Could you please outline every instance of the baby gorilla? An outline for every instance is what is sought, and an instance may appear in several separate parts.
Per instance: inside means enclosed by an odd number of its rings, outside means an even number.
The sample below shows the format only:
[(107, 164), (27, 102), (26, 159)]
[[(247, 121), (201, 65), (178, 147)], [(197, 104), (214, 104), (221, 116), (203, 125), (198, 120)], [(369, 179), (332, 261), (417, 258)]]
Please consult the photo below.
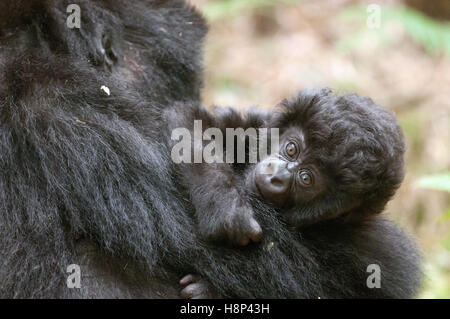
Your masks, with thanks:
[(329, 89), (303, 91), (296, 98), (283, 101), (272, 115), (270, 126), (280, 128), (280, 149), (278, 153), (265, 159), (249, 170), (246, 175), (246, 183), (247, 187), (282, 209), (290, 223), (296, 226), (304, 226), (340, 216), (350, 219), (362, 219), (371, 214), (380, 213), (402, 182), (404, 175), (404, 162), (403, 158), (405, 147), (401, 130), (395, 118), (392, 114), (373, 103), (371, 99), (352, 94), (341, 96), (332, 96)]
[[(254, 216), (252, 208), (245, 199), (249, 196), (271, 203), (292, 226), (301, 227), (336, 218), (356, 222), (381, 212), (404, 178), (404, 145), (402, 132), (393, 115), (375, 104), (371, 99), (352, 94), (341, 96), (332, 95), (328, 88), (316, 90), (304, 90), (294, 98), (282, 101), (272, 112), (252, 111), (244, 115), (231, 108), (218, 108), (214, 114), (199, 106), (192, 106), (188, 116), (184, 116), (184, 125), (191, 126), (194, 120), (202, 120), (203, 128), (217, 127), (226, 136), (226, 128), (279, 128), (279, 150), (256, 164), (247, 163), (205, 163), (177, 165), (177, 171), (188, 190), (195, 208), (200, 234), (209, 239), (228, 239), (242, 246), (261, 239), (262, 231)], [(184, 296), (204, 296), (208, 286), (200, 277), (188, 275), (179, 282), (187, 287), (182, 291)], [(182, 123), (183, 114), (170, 113), (172, 128)], [(231, 149), (224, 148), (225, 157), (231, 150), (236, 160), (236, 145)], [(223, 145), (231, 145), (227, 139)], [(247, 146), (246, 160), (250, 151)]]
[[(263, 232), (254, 217), (252, 209), (245, 199), (244, 192), (249, 192), (274, 205), (281, 210), (290, 224), (297, 226), (304, 226), (340, 216), (350, 219), (362, 219), (371, 214), (380, 213), (400, 184), (404, 176), (403, 163), (404, 145), (402, 133), (393, 115), (375, 104), (371, 99), (352, 94), (341, 96), (332, 95), (328, 88), (316, 90), (304, 90), (294, 98), (282, 101), (271, 113), (254, 110), (242, 115), (232, 108), (217, 108), (215, 115), (201, 106), (189, 106), (189, 111), (179, 107), (166, 114), (172, 130), (177, 127), (193, 127), (194, 120), (202, 120), (203, 129), (215, 127), (226, 135), (226, 128), (278, 128), (280, 149), (256, 164), (237, 162), (236, 143), (230, 144), (229, 139), (222, 143), (225, 157), (231, 152), (235, 158), (232, 165), (220, 158), (214, 163), (179, 164), (174, 167), (187, 190), (195, 207), (200, 234), (209, 239), (227, 239), (237, 244), (246, 245), (251, 241), (259, 241)], [(192, 144), (198, 148), (199, 137), (193, 132)], [(217, 140), (213, 140), (214, 146), (219, 147)], [(247, 147), (246, 160), (251, 150)]]

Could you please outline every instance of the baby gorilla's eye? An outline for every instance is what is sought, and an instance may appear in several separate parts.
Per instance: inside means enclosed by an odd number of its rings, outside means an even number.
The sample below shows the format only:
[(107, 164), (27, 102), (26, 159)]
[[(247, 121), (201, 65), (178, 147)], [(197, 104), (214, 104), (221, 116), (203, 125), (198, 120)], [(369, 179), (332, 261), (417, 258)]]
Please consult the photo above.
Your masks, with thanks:
[(304, 171), (300, 173), (300, 180), (302, 184), (306, 186), (310, 186), (312, 183), (312, 178), (311, 174), (305, 171)]
[(296, 144), (292, 142), (291, 142), (287, 144), (285, 150), (286, 150), (286, 154), (291, 157), (295, 157), (297, 155), (298, 149)]

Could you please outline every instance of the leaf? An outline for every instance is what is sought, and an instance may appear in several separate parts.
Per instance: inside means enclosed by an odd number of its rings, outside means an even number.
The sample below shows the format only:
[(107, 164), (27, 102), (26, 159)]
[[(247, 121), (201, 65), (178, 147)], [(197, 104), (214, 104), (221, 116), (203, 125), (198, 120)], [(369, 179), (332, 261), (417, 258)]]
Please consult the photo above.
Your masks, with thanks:
[(422, 177), (418, 182), (419, 187), (436, 190), (440, 190), (450, 192), (450, 172), (448, 173), (438, 174), (434, 175), (430, 175)]
[[(448, 209), (440, 218), (439, 220), (442, 221), (449, 221), (450, 219), (450, 209)], [(448, 246), (449, 248), (448, 250), (450, 250), (450, 245)], [(450, 243), (450, 241), (448, 242)]]
[(360, 28), (353, 33), (345, 37), (338, 42), (338, 49), (347, 46), (347, 49), (355, 48), (362, 42), (357, 39), (364, 39), (371, 35), (378, 35), (380, 42), (386, 42), (382, 39), (386, 34), (389, 38), (389, 34), (386, 29), (386, 22), (396, 21), (400, 23), (408, 34), (416, 41), (422, 45), (429, 54), (434, 55), (444, 53), (450, 56), (450, 23), (438, 22), (414, 9), (406, 8), (384, 6), (381, 13), (381, 29), (377, 30), (369, 30), (366, 26), (367, 13), (364, 6), (351, 6), (341, 11), (339, 17), (344, 21), (356, 20), (361, 23)]
[(271, 6), (277, 5), (277, 3), (293, 4), (299, 2), (299, 0), (224, 0), (218, 1), (210, 2), (204, 5), (202, 9), (203, 14), (210, 20), (214, 20), (228, 17), (233, 16), (239, 14), (242, 10), (254, 8), (258, 7)]

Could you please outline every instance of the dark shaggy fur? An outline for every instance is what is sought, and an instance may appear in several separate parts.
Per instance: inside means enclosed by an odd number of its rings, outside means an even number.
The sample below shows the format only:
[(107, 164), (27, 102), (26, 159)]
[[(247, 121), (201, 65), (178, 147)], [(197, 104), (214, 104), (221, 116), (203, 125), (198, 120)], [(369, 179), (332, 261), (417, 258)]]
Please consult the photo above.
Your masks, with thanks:
[(314, 221), (331, 218), (346, 213), (348, 218), (364, 218), (368, 215), (382, 212), (385, 206), (402, 182), (404, 175), (404, 153), (405, 149), (402, 132), (394, 116), (389, 112), (378, 106), (369, 98), (351, 94), (340, 96), (331, 95), (330, 89), (306, 90), (293, 99), (283, 101), (278, 107), (278, 111), (271, 120), (271, 126), (280, 128), (281, 135), (290, 127), (297, 126), (304, 131), (306, 147), (302, 161), (317, 163), (323, 175), (327, 177), (327, 190), (309, 202), (301, 202), (302, 205), (289, 212), (292, 223), (301, 225), (303, 220), (310, 219)]
[[(189, 272), (199, 273), (213, 285), (221, 297), (412, 297), (418, 288), (419, 276), (417, 250), (408, 238), (390, 223), (378, 217), (351, 223), (336, 219), (299, 230), (285, 224), (280, 212), (249, 194), (243, 194), (264, 231), (264, 237), (260, 244), (239, 248), (217, 246), (198, 238), (192, 203), (186, 199), (189, 194), (179, 182), (164, 136), (170, 127), (165, 117), (174, 109), (198, 104), (201, 81), (200, 49), (206, 29), (203, 19), (189, 6), (180, 0), (136, 1), (75, 1), (82, 8), (82, 26), (80, 30), (66, 28), (66, 6), (74, 1), (52, 0), (17, 1), (5, 0), (0, 3), (0, 294), (3, 298), (84, 297), (178, 297), (178, 278)], [(380, 264), (382, 271), (382, 289), (366, 289), (366, 266), (372, 263)], [(81, 265), (82, 275), (81, 289), (68, 289), (66, 267), (74, 263)], [(111, 90), (110, 97), (99, 89), (103, 84)]]
[[(304, 148), (301, 153), (301, 165), (316, 165), (320, 171), (325, 185), (321, 191), (306, 200), (302, 195), (307, 189), (292, 185), (288, 191), (292, 201), (274, 210), (272, 214), (289, 225), (300, 227), (297, 239), (282, 241), (290, 236), (273, 227), (278, 222), (265, 223), (266, 213), (274, 208), (254, 204), (267, 201), (256, 185), (255, 171), (259, 164), (183, 164), (173, 167), (194, 204), (200, 235), (214, 233), (223, 222), (231, 234), (247, 222), (246, 211), (234, 215), (237, 206), (247, 207), (250, 203), (264, 231), (262, 247), (272, 247), (271, 242), (281, 242), (281, 249), (288, 249), (285, 256), (277, 256), (276, 260), (281, 260), (280, 269), (289, 273), (286, 279), (278, 273), (268, 295), (260, 292), (264, 289), (258, 285), (259, 293), (264, 296), (314, 297), (314, 295), (329, 297), (395, 297), (412, 297), (420, 282), (419, 261), (414, 247), (392, 225), (373, 215), (379, 214), (398, 188), (404, 176), (404, 149), (403, 136), (395, 118), (392, 114), (373, 103), (370, 99), (351, 94), (340, 96), (331, 95), (329, 89), (304, 90), (294, 98), (281, 102), (273, 112), (261, 112), (256, 109), (243, 114), (233, 108), (217, 108), (213, 113), (197, 105), (169, 108), (165, 111), (171, 130), (175, 127), (192, 127), (194, 120), (202, 119), (204, 130), (209, 127), (217, 127), (225, 134), (225, 128), (271, 127), (280, 129), (280, 150), (276, 158), (284, 158), (283, 148), (291, 138), (292, 129), (299, 130), (304, 140)], [(394, 286), (385, 286), (379, 291), (368, 289), (363, 282), (351, 277), (359, 272), (362, 277), (368, 264), (360, 264), (362, 256), (358, 248), (353, 245), (360, 242), (367, 242), (368, 259), (378, 260), (377, 253), (384, 256), (379, 260), (391, 260), (393, 264), (381, 267), (391, 272), (404, 267), (409, 267), (407, 278), (402, 279), (401, 289), (403, 293), (394, 292)], [(321, 275), (304, 276), (304, 271), (316, 263), (319, 268), (328, 267), (329, 274), (325, 276), (334, 293), (324, 290)], [(212, 280), (211, 285), (227, 296), (233, 295), (231, 290), (225, 292), (216, 269), (210, 274), (203, 268), (199, 271)], [(305, 238), (323, 242), (323, 253), (328, 257), (318, 260), (308, 255), (316, 243), (306, 242)], [(267, 284), (267, 279), (251, 277), (254, 272), (243, 264), (239, 264), (237, 274), (246, 276), (254, 283), (262, 281)], [(399, 239), (389, 249), (386, 241), (382, 244), (373, 241), (376, 236), (384, 232)], [(311, 290), (306, 291), (304, 286), (286, 287), (291, 279), (295, 282), (306, 280)], [(406, 248), (407, 256), (400, 256), (398, 251), (387, 251), (398, 244)], [(203, 296), (202, 287), (189, 286), (191, 295)], [(352, 251), (352, 257), (345, 256), (345, 249), (334, 249), (333, 244), (343, 245)], [(339, 272), (340, 283), (332, 280), (332, 271)], [(327, 253), (332, 250), (337, 251), (336, 260)], [(244, 286), (247, 291), (235, 296), (248, 296), (249, 286)], [(222, 260), (224, 250), (213, 260)], [(289, 265), (294, 265), (300, 269), (289, 270)], [(342, 258), (342, 266), (333, 263)], [(236, 261), (230, 256), (228, 265)], [(310, 294), (316, 284), (318, 291)], [(278, 295), (276, 285), (282, 286)], [(267, 270), (258, 269), (259, 275)], [(383, 244), (388, 250), (382, 253)], [(392, 273), (392, 278), (401, 275)], [(296, 256), (292, 260), (286, 256)], [(241, 277), (240, 282), (247, 280)]]
[[(224, 138), (222, 163), (205, 163), (193, 164), (192, 153), (188, 163), (176, 166), (181, 183), (186, 186), (188, 194), (194, 205), (201, 235), (207, 238), (225, 238), (243, 244), (260, 239), (260, 229), (252, 217), (252, 210), (242, 197), (247, 190), (262, 196), (262, 200), (275, 201), (293, 225), (304, 226), (345, 215), (345, 219), (363, 219), (370, 215), (380, 213), (398, 188), (404, 177), (404, 145), (402, 132), (394, 116), (374, 103), (371, 99), (352, 94), (341, 96), (332, 95), (329, 89), (303, 90), (294, 98), (281, 102), (273, 112), (262, 112), (255, 109), (244, 115), (232, 108), (217, 108), (213, 113), (198, 105), (176, 106), (165, 110), (165, 122), (169, 123), (166, 139), (170, 146), (170, 132), (177, 127), (192, 128), (195, 120), (202, 120), (202, 129), (219, 128)], [(271, 151), (276, 154), (256, 165), (237, 163), (237, 141), (233, 145), (234, 165), (225, 163), (229, 149), (226, 130), (230, 128), (263, 128), (279, 128), (280, 149)], [(260, 169), (267, 162), (274, 165), (297, 164), (297, 169), (285, 170), (278, 176), (272, 175), (278, 183), (274, 189), (264, 192), (265, 182), (261, 182)], [(303, 185), (298, 180), (298, 174), (307, 170), (318, 185)], [(293, 142), (299, 147), (293, 159), (285, 153), (285, 147)], [(280, 179), (288, 173), (289, 177), (284, 191), (279, 190)], [(190, 133), (194, 145), (195, 132)], [(249, 148), (247, 144), (246, 154), (247, 164)], [(202, 143), (209, 144), (210, 140)]]

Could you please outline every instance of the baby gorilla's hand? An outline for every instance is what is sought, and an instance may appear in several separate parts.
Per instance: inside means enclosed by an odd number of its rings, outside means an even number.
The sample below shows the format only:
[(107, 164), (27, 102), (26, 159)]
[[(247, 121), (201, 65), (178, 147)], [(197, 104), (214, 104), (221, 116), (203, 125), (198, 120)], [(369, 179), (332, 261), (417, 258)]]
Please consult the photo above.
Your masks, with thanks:
[(245, 246), (251, 242), (259, 242), (262, 237), (262, 229), (254, 217), (253, 211), (245, 202), (241, 201), (239, 197), (234, 195), (234, 198), (218, 200), (205, 209), (209, 211), (209, 218), (200, 218), (199, 221), (200, 231), (201, 235), (209, 240), (220, 241), (226, 240), (236, 245)]
[(250, 241), (255, 242), (259, 242), (262, 237), (262, 230), (260, 226), (253, 216), (253, 210), (244, 205), (240, 206), (234, 207), (234, 209), (222, 215), (219, 221), (221, 229), (219, 227), (219, 233), (224, 232), (232, 243), (239, 245), (244, 246), (248, 245)]
[(182, 298), (189, 299), (217, 299), (218, 295), (214, 288), (205, 280), (200, 277), (201, 276), (189, 274), (184, 277), (180, 280), (180, 285), (184, 286), (180, 294)]

